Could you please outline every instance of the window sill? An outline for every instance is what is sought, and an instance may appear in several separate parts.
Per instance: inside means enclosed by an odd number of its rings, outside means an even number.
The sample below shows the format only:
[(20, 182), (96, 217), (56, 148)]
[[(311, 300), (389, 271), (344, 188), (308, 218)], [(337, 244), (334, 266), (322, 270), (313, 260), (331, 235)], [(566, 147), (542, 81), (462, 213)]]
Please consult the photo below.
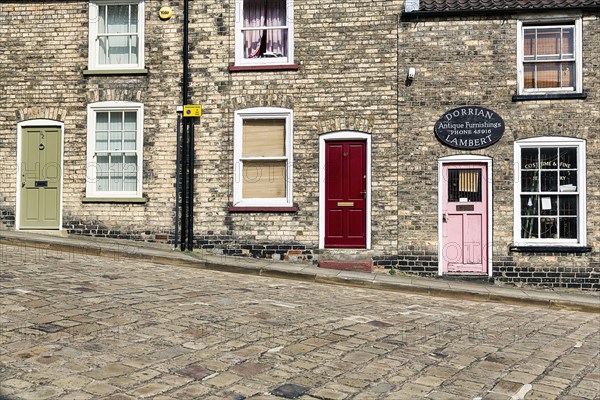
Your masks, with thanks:
[(125, 198), (103, 197), (85, 197), (82, 199), (82, 203), (113, 203), (136, 204), (142, 204), (147, 203), (148, 199), (146, 198)]
[(283, 64), (279, 65), (259, 65), (237, 66), (229, 66), (229, 73), (242, 72), (247, 72), (280, 71), (296, 71), (300, 68), (300, 64)]
[(592, 247), (589, 246), (571, 245), (560, 246), (556, 245), (531, 245), (527, 246), (517, 245), (512, 245), (508, 248), (511, 252), (534, 253), (588, 253), (592, 251)]
[(100, 70), (84, 70), (83, 73), (84, 76), (96, 76), (111, 75), (109, 76), (116, 75), (144, 75), (148, 74), (148, 69), (122, 69)]
[(514, 102), (526, 101), (547, 100), (558, 100), (575, 99), (579, 99), (583, 100), (587, 98), (587, 93), (537, 93), (535, 94), (531, 94), (513, 95), (512, 100)]
[(231, 213), (295, 213), (298, 211), (298, 207), (294, 206), (280, 207), (251, 207), (229, 206), (227, 210)]

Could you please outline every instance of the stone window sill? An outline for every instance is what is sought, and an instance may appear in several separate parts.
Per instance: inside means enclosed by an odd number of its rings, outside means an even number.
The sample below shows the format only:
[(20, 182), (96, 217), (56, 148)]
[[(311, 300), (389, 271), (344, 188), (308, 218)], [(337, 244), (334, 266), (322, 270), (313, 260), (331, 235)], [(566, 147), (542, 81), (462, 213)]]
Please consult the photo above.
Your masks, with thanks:
[(85, 197), (82, 199), (82, 203), (112, 203), (135, 204), (142, 204), (147, 203), (148, 199), (146, 198), (123, 198), (101, 197)]
[(144, 75), (148, 74), (148, 69), (113, 69), (111, 70), (84, 70), (83, 73), (84, 76), (104, 76), (109, 75), (107, 76), (120, 75)]
[(508, 248), (511, 252), (534, 253), (588, 253), (592, 251), (592, 247), (588, 246), (572, 245), (574, 246), (556, 246), (548, 245), (532, 246), (534, 245), (526, 246), (516, 245), (512, 245)]
[(583, 100), (587, 98), (587, 93), (538, 93), (534, 94), (513, 95), (512, 100), (514, 102), (527, 101), (550, 100), (557, 100), (578, 99)]
[(294, 206), (288, 207), (249, 207), (229, 206), (227, 210), (231, 213), (295, 213), (298, 211), (298, 207)]
[(257, 72), (280, 71), (296, 71), (300, 68), (300, 64), (285, 64), (281, 65), (269, 65), (235, 66), (229, 66), (229, 73), (242, 72)]

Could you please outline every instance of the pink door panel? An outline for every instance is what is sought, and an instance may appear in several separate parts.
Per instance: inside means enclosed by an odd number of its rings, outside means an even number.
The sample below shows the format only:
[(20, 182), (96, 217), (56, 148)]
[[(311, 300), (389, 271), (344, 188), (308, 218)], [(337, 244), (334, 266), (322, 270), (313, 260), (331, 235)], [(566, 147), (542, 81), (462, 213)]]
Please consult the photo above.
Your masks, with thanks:
[(487, 164), (481, 163), (457, 164), (449, 163), (443, 165), (441, 186), (442, 194), (442, 252), (440, 256), (443, 274), (487, 274), (488, 246), (487, 229), (488, 219), (487, 198), (488, 194), (487, 169)]

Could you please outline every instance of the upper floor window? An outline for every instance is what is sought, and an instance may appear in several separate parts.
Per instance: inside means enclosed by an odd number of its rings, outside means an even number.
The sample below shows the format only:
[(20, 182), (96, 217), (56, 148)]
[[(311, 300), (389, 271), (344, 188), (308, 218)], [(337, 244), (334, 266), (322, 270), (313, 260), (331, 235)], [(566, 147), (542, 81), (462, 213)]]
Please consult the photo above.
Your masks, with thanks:
[(515, 210), (515, 244), (520, 245), (585, 245), (586, 226), (585, 213), (586, 166), (585, 151), (585, 141), (578, 139), (554, 137), (542, 137), (522, 140), (515, 142)]
[(519, 65), (518, 72), (519, 94), (558, 92), (558, 93), (571, 92), (582, 93), (581, 18), (572, 21), (557, 23), (534, 23), (527, 21), (519, 21), (519, 44), (518, 59)]
[(234, 126), (234, 206), (256, 206), (271, 207), (292, 206), (292, 111), (287, 109), (273, 108), (255, 108), (236, 111)]
[(140, 69), (144, 69), (144, 0), (105, 0), (103, 1), (91, 1), (89, 5), (89, 70)]
[(103, 102), (88, 105), (87, 170), (87, 197), (109, 197), (132, 198), (142, 196), (142, 184), (143, 118), (143, 107), (142, 103), (120, 102)]
[(236, 65), (240, 66), (249, 65), (281, 65), (293, 63), (293, 0), (236, 0)]

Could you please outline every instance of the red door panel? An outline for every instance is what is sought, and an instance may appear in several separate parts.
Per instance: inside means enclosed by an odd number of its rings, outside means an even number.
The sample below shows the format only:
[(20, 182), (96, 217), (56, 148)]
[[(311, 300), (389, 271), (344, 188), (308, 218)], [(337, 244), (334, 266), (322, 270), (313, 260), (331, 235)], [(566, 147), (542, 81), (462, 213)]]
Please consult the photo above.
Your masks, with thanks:
[(356, 248), (366, 248), (366, 142), (356, 141), (326, 141), (325, 151), (325, 247)]

